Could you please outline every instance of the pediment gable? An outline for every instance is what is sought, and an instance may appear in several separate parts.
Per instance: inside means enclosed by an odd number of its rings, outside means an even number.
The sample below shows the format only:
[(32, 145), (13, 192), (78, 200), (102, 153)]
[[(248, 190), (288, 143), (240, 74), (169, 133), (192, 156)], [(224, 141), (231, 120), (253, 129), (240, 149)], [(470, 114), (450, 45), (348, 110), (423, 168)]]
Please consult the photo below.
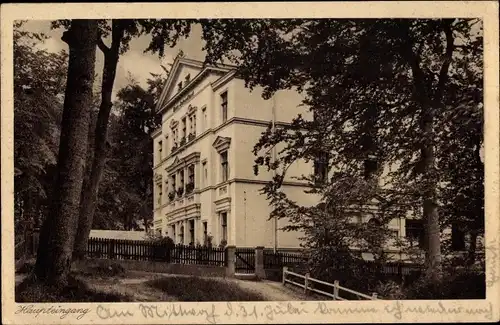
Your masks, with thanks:
[(182, 158), (179, 158), (179, 156), (176, 156), (172, 164), (166, 168), (166, 171), (169, 172), (169, 173), (179, 169), (180, 168), (188, 165), (191, 164), (199, 162), (200, 158), (200, 152), (194, 152)]
[(221, 152), (228, 149), (230, 145), (231, 141), (231, 138), (227, 137), (218, 136), (212, 145), (218, 152)]
[(178, 156), (176, 156), (173, 162), (167, 169), (167, 170), (171, 170), (172, 169), (180, 163), (180, 160)]
[[(164, 86), (159, 100), (157, 104), (156, 111), (158, 112), (173, 100), (179, 96), (179, 98), (189, 96), (183, 93), (186, 93), (186, 88), (190, 88), (192, 93), (192, 86), (203, 78), (209, 73), (217, 73), (223, 75), (235, 68), (234, 66), (222, 65), (215, 67), (209, 66), (205, 66), (203, 62), (184, 58), (179, 56), (174, 62), (170, 71), (170, 73)], [(182, 81), (182, 88), (178, 87)], [(187, 75), (190, 78), (186, 79)]]
[(165, 99), (167, 101), (173, 97), (179, 90), (179, 84), (181, 84), (183, 89), (192, 80), (203, 70), (203, 66), (197, 66), (193, 64), (180, 63), (175, 72), (174, 70), (174, 75), (171, 82), (168, 87)]

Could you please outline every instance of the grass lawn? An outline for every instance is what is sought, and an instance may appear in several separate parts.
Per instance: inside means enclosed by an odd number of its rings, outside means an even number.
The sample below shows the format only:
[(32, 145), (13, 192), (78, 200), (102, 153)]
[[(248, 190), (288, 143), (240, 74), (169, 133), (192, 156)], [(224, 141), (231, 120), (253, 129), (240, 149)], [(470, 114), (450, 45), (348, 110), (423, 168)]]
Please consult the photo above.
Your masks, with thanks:
[(68, 285), (60, 291), (56, 291), (34, 282), (29, 278), (26, 279), (15, 288), (15, 298), (16, 302), (35, 302), (39, 303), (46, 302), (129, 302), (134, 301), (133, 296), (121, 293), (118, 291), (108, 291), (108, 292), (96, 289), (90, 285), (83, 279), (73, 274), (68, 278)]
[(15, 293), (16, 302), (131, 302), (192, 301), (261, 301), (265, 300), (260, 294), (253, 291), (244, 289), (234, 282), (221, 278), (209, 278), (174, 275), (165, 276), (151, 273), (143, 272), (126, 271), (117, 264), (109, 263), (109, 265), (100, 266), (72, 272), (69, 278), (68, 286), (57, 293), (35, 282), (29, 277), (16, 286)]
[(146, 285), (161, 291), (175, 297), (178, 301), (264, 301), (263, 296), (255, 292), (243, 289), (235, 283), (222, 279), (195, 277), (170, 276), (151, 280), (144, 283)]

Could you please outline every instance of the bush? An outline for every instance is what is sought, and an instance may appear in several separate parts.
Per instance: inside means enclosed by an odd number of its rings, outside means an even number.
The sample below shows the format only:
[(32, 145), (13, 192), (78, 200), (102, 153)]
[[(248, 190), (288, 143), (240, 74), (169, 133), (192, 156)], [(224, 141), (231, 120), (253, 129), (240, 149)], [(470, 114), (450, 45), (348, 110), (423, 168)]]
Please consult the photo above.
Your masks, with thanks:
[(406, 299), (405, 293), (402, 285), (391, 280), (389, 281), (384, 283), (380, 282), (376, 287), (374, 291), (375, 292), (382, 298), (388, 300), (399, 300)]
[(441, 282), (434, 284), (427, 282), (424, 277), (421, 278), (408, 288), (405, 293), (406, 299), (485, 299), (486, 291), (485, 274), (476, 272), (466, 271), (456, 271), (453, 273), (446, 272), (443, 277)]

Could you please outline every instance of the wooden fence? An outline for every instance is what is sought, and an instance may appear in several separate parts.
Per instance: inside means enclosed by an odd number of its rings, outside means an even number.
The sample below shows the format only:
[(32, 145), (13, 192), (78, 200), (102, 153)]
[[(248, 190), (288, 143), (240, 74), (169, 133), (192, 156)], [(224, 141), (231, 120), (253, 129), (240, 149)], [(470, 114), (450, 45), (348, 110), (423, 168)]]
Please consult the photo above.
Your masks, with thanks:
[[(340, 286), (339, 281), (334, 281), (333, 284), (310, 277), (309, 274), (302, 275), (294, 272), (288, 271), (287, 267), (283, 267), (283, 272), (282, 281), (283, 285), (290, 284), (304, 289), (304, 293), (313, 292), (332, 298), (334, 300), (375, 300), (380, 299), (375, 292), (370, 296), (345, 287)], [(322, 290), (316, 287), (316, 284), (320, 284), (325, 288), (331, 288), (330, 292)], [(352, 296), (352, 298), (343, 297), (339, 296), (341, 292)]]
[(171, 245), (148, 241), (122, 240), (98, 238), (89, 238), (87, 250), (87, 256), (91, 258), (104, 258), (120, 260), (131, 260), (152, 261), (172, 263), (192, 264), (221, 266), (225, 266), (226, 262), (226, 256), (224, 248), (214, 248), (197, 246), (177, 245)]
[(306, 264), (307, 258), (303, 255), (299, 253), (295, 253), (285, 252), (279, 251), (275, 252), (271, 249), (264, 249), (263, 256), (264, 254), (264, 269), (282, 269), (282, 267), (286, 266), (290, 267), (295, 266), (300, 266)]

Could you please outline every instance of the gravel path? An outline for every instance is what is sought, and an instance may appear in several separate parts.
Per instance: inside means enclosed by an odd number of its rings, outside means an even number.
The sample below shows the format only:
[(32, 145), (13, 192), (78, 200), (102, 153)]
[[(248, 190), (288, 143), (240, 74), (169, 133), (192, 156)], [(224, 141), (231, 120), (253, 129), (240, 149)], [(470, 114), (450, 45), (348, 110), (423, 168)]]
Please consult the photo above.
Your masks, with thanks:
[(267, 300), (272, 301), (283, 301), (306, 300), (301, 295), (290, 290), (284, 287), (281, 283), (268, 281), (249, 281), (234, 279), (229, 280), (234, 281), (242, 288), (256, 292), (262, 294)]
[[(131, 272), (127, 278), (110, 280), (87, 278), (87, 283), (92, 287), (101, 291), (108, 292), (119, 292), (133, 295), (139, 301), (175, 301), (175, 298), (143, 284), (145, 282), (160, 277), (169, 277), (173, 276), (178, 277), (190, 277), (186, 275), (170, 274), (143, 272)], [(302, 295), (283, 286), (281, 283), (268, 281), (253, 281), (230, 278), (211, 278), (218, 281), (228, 281), (236, 284), (243, 289), (255, 292), (261, 294), (267, 301), (289, 301), (306, 300)], [(24, 279), (26, 275), (22, 274), (16, 274), (16, 286)]]
[[(288, 301), (305, 300), (303, 296), (300, 294), (283, 286), (281, 283), (269, 281), (250, 281), (231, 278), (211, 278), (220, 281), (229, 281), (234, 283), (243, 289), (252, 291), (260, 294), (270, 301)], [(138, 277), (122, 279), (121, 278), (120, 283), (128, 285), (138, 285), (153, 278), (174, 276), (175, 277), (180, 277), (184, 276), (189, 277), (188, 275), (167, 274), (159, 273), (152, 273), (144, 272), (143, 274), (137, 273), (133, 275)]]

